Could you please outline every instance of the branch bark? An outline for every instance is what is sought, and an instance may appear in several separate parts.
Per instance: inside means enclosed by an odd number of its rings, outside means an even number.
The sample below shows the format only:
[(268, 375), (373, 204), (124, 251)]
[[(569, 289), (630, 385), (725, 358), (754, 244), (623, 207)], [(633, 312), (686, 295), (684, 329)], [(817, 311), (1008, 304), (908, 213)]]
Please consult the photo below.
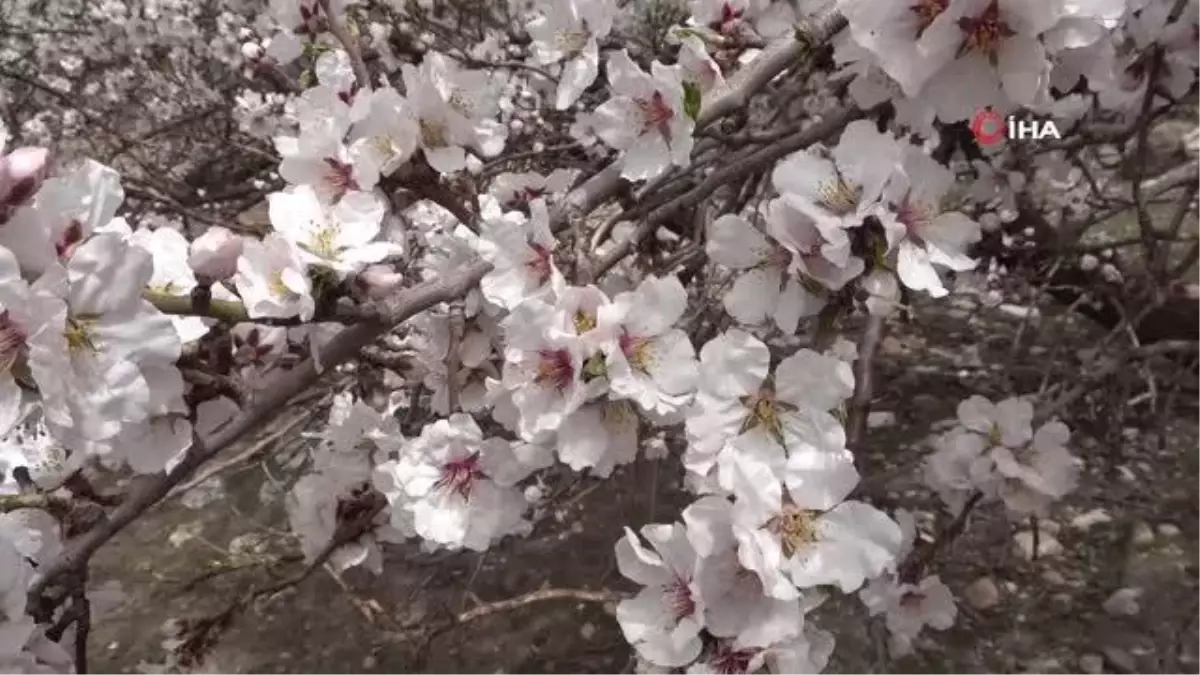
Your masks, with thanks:
[(405, 290), (381, 303), (379, 316), (342, 330), (321, 351), (321, 364), (310, 358), (280, 375), (273, 387), (263, 392), (253, 405), (206, 437), (197, 436), (182, 461), (166, 473), (142, 476), (135, 479), (125, 500), (108, 517), (67, 545), (61, 554), (43, 568), (38, 579), (29, 590), (30, 607), (40, 607), (42, 592), (66, 572), (81, 569), (99, 548), (170, 493), (172, 488), (186, 480), (203, 464), (286, 407), (293, 398), (301, 394), (330, 367), (350, 359), (363, 347), (396, 325), (437, 304), (463, 295), (481, 279), (492, 266), (481, 261), (468, 266), (455, 275), (430, 281)]

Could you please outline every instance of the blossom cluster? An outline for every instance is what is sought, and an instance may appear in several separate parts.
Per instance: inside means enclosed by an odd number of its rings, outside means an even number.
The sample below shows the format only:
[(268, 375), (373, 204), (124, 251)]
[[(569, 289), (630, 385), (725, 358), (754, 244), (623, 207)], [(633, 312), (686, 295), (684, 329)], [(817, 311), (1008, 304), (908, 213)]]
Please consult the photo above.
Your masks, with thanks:
[(1078, 480), (1081, 462), (1068, 451), (1070, 431), (1064, 422), (1053, 420), (1034, 428), (1034, 407), (1028, 399), (1010, 398), (994, 403), (978, 394), (960, 402), (957, 412), (957, 425), (934, 440), (935, 452), (928, 457), (924, 468), (926, 484), (938, 494), (949, 510), (957, 513), (976, 492), (985, 500), (1000, 500), (1013, 515), (1045, 515), (1049, 506), (1073, 490)]
[[(390, 381), (384, 403), (341, 392), (285, 498), (288, 521), (306, 559), (316, 563), (349, 522), (369, 521), (364, 534), (332, 551), (331, 565), (382, 570), (382, 544), (417, 539), (428, 549), (484, 551), (506, 537), (531, 532), (539, 473), (556, 464), (603, 478), (648, 452), (650, 437), (681, 425), (686, 486), (697, 496), (675, 522), (648, 525), (616, 542), (618, 569), (643, 589), (617, 606), (617, 621), (647, 670), (820, 672), (836, 641), (809, 616), (831, 592), (857, 593), (872, 614), (884, 614), (896, 653), (908, 651), (923, 628), (947, 629), (955, 619), (954, 597), (937, 576), (904, 569), (918, 535), (910, 515), (884, 513), (858, 495), (860, 476), (846, 433), (847, 403), (855, 390), (853, 346), (775, 348), (770, 333), (793, 335), (834, 300), (857, 299), (869, 314), (886, 316), (904, 303), (904, 290), (948, 296), (947, 274), (974, 270), (970, 249), (1019, 189), (1003, 166), (978, 159), (970, 182), (932, 156), (941, 124), (964, 120), (979, 108), (1048, 110), (1080, 120), (1091, 109), (1082, 93), (1123, 112), (1157, 88), (1176, 96), (1195, 82), (1194, 1), (1175, 17), (1165, 0), (1102, 1), (910, 0), (883, 9), (873, 0), (835, 0), (849, 27), (836, 41), (836, 57), (861, 108), (891, 101), (895, 125), (864, 119), (846, 124), (835, 144), (806, 146), (771, 166), (762, 199), (721, 214), (699, 210), (706, 258), (729, 272), (722, 305), (737, 325), (697, 339), (710, 289), (693, 287), (668, 270), (578, 279), (584, 251), (562, 245), (551, 217), (578, 178), (575, 171), (495, 173), (482, 165), (512, 145), (543, 98), (558, 113), (572, 113), (569, 135), (632, 183), (678, 178), (720, 134), (698, 137), (707, 104), (730, 91), (767, 46), (785, 45), (815, 3), (756, 0), (692, 0), (688, 22), (669, 31), (678, 56), (641, 65), (627, 49), (603, 49), (623, 12), (615, 0), (538, 0), (523, 19), (531, 46), (483, 44), (467, 58), (425, 47), (419, 63), (401, 62), (387, 51), (386, 31), (370, 26), (371, 42), (393, 77), (364, 82), (363, 66), (330, 29), (350, 22), (352, 1), (280, 0), (253, 23), (225, 18), (245, 39), (238, 52), (252, 70), (301, 64), (311, 86), (290, 94), (241, 94), (242, 124), (273, 141), (282, 188), (265, 196), (270, 228), (260, 236), (163, 220), (151, 225), (117, 216), (125, 197), (118, 171), (90, 159), (56, 168), (46, 148), (26, 146), (4, 153), (8, 132), (0, 131), (0, 494), (55, 490), (89, 460), (147, 475), (174, 469), (192, 446), (237, 415), (242, 402), (204, 390), (184, 365), (201, 340), (228, 329), (221, 374), (255, 398), (300, 350), (319, 360), (329, 316), (350, 295), (378, 301), (412, 278), (441, 279), (479, 257), (491, 267), (465, 298), (427, 310), (384, 338), (419, 364), (408, 381)], [(924, 476), (954, 515), (973, 503), (1000, 502), (1014, 515), (1043, 514), (1074, 487), (1078, 470), (1064, 423), (1035, 424), (1032, 400), (972, 397), (959, 404), (957, 427), (937, 439)], [(0, 521), (0, 662), (14, 670), (69, 668), (69, 659), (26, 614), (26, 590), (62, 538), (56, 523), (16, 510)], [(390, 197), (412, 175), (439, 187), (468, 183), (471, 223), (424, 203), (398, 210)], [(435, 416), (406, 438), (399, 421), (418, 382)], [(529, 60), (509, 74), (462, 63), (487, 61), (511, 48)], [(1161, 60), (1155, 84), (1141, 65), (1152, 46)], [(238, 308), (236, 318), (210, 316), (213, 302)], [(151, 12), (136, 25), (171, 21)]]

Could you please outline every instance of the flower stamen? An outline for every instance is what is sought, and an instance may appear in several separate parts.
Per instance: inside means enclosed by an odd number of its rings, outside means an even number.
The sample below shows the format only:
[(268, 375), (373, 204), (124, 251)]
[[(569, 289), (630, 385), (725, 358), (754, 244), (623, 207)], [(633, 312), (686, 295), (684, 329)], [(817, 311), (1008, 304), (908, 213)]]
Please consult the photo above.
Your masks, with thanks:
[(567, 389), (574, 379), (575, 371), (570, 352), (565, 349), (547, 350), (539, 351), (540, 359), (534, 381), (542, 386), (550, 386), (560, 391)]
[(441, 467), (441, 475), (435, 484), (436, 488), (454, 492), (464, 499), (469, 499), (471, 493), (476, 482), (485, 476), (479, 467), (479, 455), (476, 453), (468, 457), (448, 462)]
[(27, 336), (23, 328), (16, 323), (6, 308), (0, 314), (0, 372), (9, 372), (13, 366), (25, 353)]
[(994, 68), (997, 64), (999, 44), (1017, 33), (1001, 18), (997, 0), (993, 0), (982, 14), (976, 18), (964, 17), (959, 19), (958, 24), (965, 37), (956, 54), (957, 59), (973, 51), (984, 55)]

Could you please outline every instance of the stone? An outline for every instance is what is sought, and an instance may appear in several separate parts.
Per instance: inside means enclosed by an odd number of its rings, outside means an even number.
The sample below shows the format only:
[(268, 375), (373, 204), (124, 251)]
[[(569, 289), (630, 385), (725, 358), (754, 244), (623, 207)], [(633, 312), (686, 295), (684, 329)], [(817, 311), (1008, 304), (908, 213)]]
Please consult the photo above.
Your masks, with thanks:
[(1104, 659), (1101, 655), (1095, 654), (1087, 654), (1079, 657), (1079, 666), (1081, 671), (1090, 675), (1097, 675), (1104, 672)]
[(1140, 611), (1140, 605), (1138, 601), (1144, 592), (1142, 588), (1127, 587), (1115, 591), (1103, 604), (1104, 610), (1109, 614), (1115, 616), (1136, 616)]
[(595, 636), (596, 628), (592, 623), (586, 621), (580, 628), (580, 635), (585, 640), (591, 640)]
[[(1037, 554), (1038, 558), (1057, 556), (1063, 552), (1063, 545), (1048, 532), (1043, 531), (1039, 533)], [(1014, 537), (1014, 543), (1017, 554), (1025, 560), (1030, 561), (1034, 559), (1034, 539), (1033, 532), (1027, 530), (1017, 533)]]
[(1153, 529), (1146, 523), (1142, 521), (1138, 521), (1133, 527), (1132, 538), (1132, 543), (1138, 547), (1146, 547), (1152, 545), (1155, 540), (1155, 534)]
[(1112, 517), (1103, 508), (1096, 508), (1077, 516), (1071, 520), (1071, 527), (1085, 532), (1095, 525), (1108, 523), (1112, 521)]
[(985, 576), (974, 581), (963, 590), (963, 596), (972, 607), (978, 610), (989, 610), (1000, 603), (1000, 592), (994, 580), (990, 577)]
[(1127, 650), (1113, 646), (1105, 646), (1102, 650), (1105, 659), (1121, 672), (1132, 673), (1138, 672), (1138, 668), (1136, 660)]
[(1182, 533), (1179, 527), (1171, 523), (1163, 523), (1157, 526), (1157, 531), (1160, 536), (1167, 538), (1171, 538), (1179, 536)]
[(1066, 584), (1066, 578), (1057, 570), (1050, 569), (1043, 572), (1041, 577), (1046, 583), (1057, 586)]

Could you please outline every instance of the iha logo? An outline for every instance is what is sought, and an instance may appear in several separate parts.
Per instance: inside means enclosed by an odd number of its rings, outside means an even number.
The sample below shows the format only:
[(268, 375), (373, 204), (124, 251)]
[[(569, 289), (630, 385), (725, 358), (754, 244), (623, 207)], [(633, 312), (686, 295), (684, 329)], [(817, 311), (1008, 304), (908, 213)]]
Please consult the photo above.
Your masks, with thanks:
[(1004, 117), (990, 108), (977, 112), (971, 121), (970, 128), (980, 145), (986, 147), (994, 146), (1006, 138), (1010, 140), (1042, 140), (1048, 138), (1061, 139), (1061, 134), (1053, 120), (1024, 119), (1013, 116)]

